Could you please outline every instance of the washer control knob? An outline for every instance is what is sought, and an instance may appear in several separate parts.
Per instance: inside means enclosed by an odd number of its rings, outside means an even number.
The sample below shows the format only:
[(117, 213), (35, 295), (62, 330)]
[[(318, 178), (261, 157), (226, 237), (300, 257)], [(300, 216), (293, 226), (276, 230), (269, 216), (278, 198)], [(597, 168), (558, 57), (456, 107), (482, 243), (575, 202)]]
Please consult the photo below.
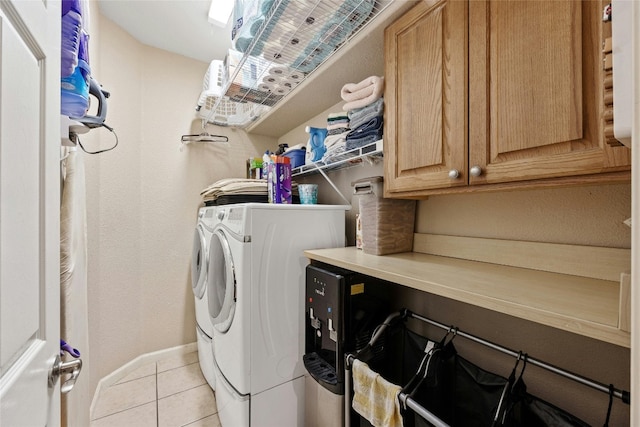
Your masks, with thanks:
[(219, 220), (225, 219), (224, 218), (225, 214), (225, 210), (223, 209), (219, 209), (221, 210), (218, 210), (216, 215)]

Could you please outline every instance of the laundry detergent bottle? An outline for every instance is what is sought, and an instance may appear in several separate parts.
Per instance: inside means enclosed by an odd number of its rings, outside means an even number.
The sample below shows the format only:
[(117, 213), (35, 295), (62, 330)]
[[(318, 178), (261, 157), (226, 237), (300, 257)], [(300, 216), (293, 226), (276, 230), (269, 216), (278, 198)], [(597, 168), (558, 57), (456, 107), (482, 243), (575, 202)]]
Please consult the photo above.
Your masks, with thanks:
[(83, 31), (81, 32), (78, 55), (78, 64), (71, 75), (61, 79), (61, 114), (73, 118), (80, 118), (85, 115), (89, 107), (89, 87), (90, 71), (88, 49), (88, 44), (89, 36)]
[(309, 135), (308, 147), (306, 152), (308, 163), (319, 161), (321, 160), (326, 152), (326, 148), (324, 142), (327, 135), (327, 128), (318, 128), (306, 126), (305, 130)]
[(62, 7), (61, 30), (61, 79), (70, 76), (74, 71), (78, 64), (78, 54), (79, 46), (83, 24), (82, 9), (80, 0), (62, 0)]

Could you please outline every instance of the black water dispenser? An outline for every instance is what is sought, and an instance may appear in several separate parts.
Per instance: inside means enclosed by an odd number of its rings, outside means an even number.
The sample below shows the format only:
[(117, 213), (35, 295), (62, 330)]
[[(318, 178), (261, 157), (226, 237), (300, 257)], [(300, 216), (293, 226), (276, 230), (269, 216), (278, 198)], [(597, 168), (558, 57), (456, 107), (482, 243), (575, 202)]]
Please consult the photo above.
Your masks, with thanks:
[[(376, 326), (380, 324), (388, 314), (389, 310), (387, 305), (389, 284), (381, 280), (326, 264), (315, 263), (306, 267), (305, 334), (305, 353), (303, 359), (305, 367), (308, 373), (306, 419), (305, 426), (322, 425), (344, 425), (335, 419), (326, 419), (331, 413), (343, 419), (344, 376), (344, 354), (362, 349), (368, 343)], [(331, 400), (336, 402), (333, 408), (318, 408), (318, 405), (330, 405)], [(309, 402), (314, 400), (315, 395), (317, 402)], [(320, 389), (314, 384), (320, 384)]]

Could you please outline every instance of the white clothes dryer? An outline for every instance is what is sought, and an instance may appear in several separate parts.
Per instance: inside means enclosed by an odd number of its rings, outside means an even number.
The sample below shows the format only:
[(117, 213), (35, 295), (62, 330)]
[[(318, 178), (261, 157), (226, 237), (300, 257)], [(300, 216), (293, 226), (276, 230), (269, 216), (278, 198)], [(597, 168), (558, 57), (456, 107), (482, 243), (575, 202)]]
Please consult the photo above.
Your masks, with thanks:
[(345, 206), (313, 205), (289, 205), (249, 203), (217, 207), (219, 222), (214, 229), (209, 250), (209, 272), (207, 280), (209, 312), (214, 328), (214, 370), (216, 374), (216, 398), (219, 417), (223, 427), (304, 426), (304, 367), (302, 359), (304, 352), (304, 298), (305, 268), (308, 263), (302, 252), (306, 249), (343, 247), (345, 240)]
[(216, 219), (216, 207), (205, 207), (198, 210), (198, 220), (194, 235), (191, 269), (191, 279), (195, 302), (196, 332), (199, 362), (203, 375), (210, 386), (215, 390), (215, 377), (213, 363), (213, 327), (208, 312), (207, 278), (209, 246)]

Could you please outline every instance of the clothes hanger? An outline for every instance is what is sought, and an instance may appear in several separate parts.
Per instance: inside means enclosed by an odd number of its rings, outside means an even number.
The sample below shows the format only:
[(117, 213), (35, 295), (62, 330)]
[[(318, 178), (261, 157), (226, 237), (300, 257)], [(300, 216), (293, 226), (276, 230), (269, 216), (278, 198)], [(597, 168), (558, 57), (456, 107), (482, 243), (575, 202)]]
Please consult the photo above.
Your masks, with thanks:
[(182, 135), (181, 142), (180, 151), (182, 151), (185, 145), (196, 142), (209, 143), (215, 143), (219, 142), (228, 143), (229, 139), (227, 136), (221, 135), (217, 135), (209, 134), (206, 130), (206, 123), (204, 119), (202, 122), (202, 132), (199, 134), (194, 134)]
[[(441, 348), (443, 348), (453, 341), (453, 339), (457, 336), (458, 332), (458, 328), (454, 326), (450, 326), (449, 330), (447, 332), (441, 340), (439, 344)], [(446, 339), (450, 337), (448, 340)]]
[(457, 336), (458, 328), (453, 326), (451, 326), (441, 340), (433, 345), (425, 354), (420, 363), (416, 372), (406, 385), (402, 388), (401, 392), (412, 397), (417, 391), (426, 378), (428, 377), (432, 370), (432, 361), (437, 358), (439, 352), (444, 348), (451, 343), (453, 339)]
[[(528, 354), (521, 351), (520, 350), (515, 365), (508, 379), (507, 386), (509, 388), (508, 393), (504, 396), (507, 401), (507, 407), (501, 408), (503, 404), (503, 398), (501, 397), (496, 414), (500, 419), (498, 424), (495, 419), (492, 426), (502, 426), (505, 424), (507, 415), (511, 409), (510, 405), (509, 398), (514, 392), (514, 388), (519, 383), (522, 388), (522, 378), (528, 362)], [(522, 360), (523, 364), (517, 379), (515, 379), (515, 373), (520, 360)]]
[(506, 405), (508, 402), (508, 397), (511, 393), (513, 386), (516, 381), (516, 371), (521, 359), (525, 359), (523, 365), (519, 378), (521, 378), (526, 367), (526, 357), (528, 356), (521, 351), (519, 351), (515, 365), (512, 370), (503, 389), (500, 399), (497, 406), (493, 422), (492, 427), (500, 426), (504, 424), (507, 410)]
[(212, 135), (205, 131), (199, 134), (182, 135), (181, 142), (185, 144), (196, 142), (228, 142), (228, 137), (221, 135)]
[(415, 374), (409, 381), (401, 390), (401, 392), (411, 397), (414, 395), (428, 375), (432, 359), (433, 361), (433, 356), (438, 353), (441, 349), (437, 347), (433, 347), (425, 354), (421, 361)]

